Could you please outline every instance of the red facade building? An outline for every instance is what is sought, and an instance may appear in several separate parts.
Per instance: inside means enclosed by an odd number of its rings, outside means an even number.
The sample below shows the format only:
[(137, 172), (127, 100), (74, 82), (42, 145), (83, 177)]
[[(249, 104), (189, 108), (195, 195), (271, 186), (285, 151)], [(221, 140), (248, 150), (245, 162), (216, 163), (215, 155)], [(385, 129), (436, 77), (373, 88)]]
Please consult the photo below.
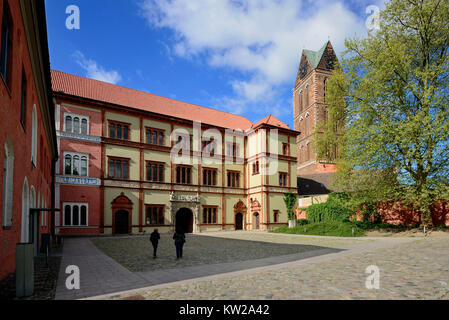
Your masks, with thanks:
[(36, 242), (38, 233), (49, 233), (52, 221), (50, 212), (42, 212), (40, 216), (30, 214), (30, 209), (51, 208), (52, 200), (52, 179), (53, 161), (57, 156), (56, 136), (54, 128), (54, 109), (52, 99), (44, 1), (26, 0), (0, 0), (0, 30), (1, 36), (0, 51), (0, 165), (2, 169), (0, 175), (1, 206), (0, 249), (0, 280), (15, 272), (16, 266), (16, 244)]

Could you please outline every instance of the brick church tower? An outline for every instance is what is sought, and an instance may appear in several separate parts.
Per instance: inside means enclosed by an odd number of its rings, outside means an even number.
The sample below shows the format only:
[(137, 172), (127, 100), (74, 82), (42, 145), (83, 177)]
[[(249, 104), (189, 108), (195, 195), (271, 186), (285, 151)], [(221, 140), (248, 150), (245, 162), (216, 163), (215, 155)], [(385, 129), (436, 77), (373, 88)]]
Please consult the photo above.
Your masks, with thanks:
[(298, 183), (298, 187), (300, 196), (325, 194), (330, 192), (329, 186), (332, 176), (336, 169), (334, 164), (322, 159), (318, 159), (313, 147), (314, 131), (318, 124), (325, 119), (326, 115), (325, 92), (326, 80), (332, 75), (332, 71), (336, 62), (337, 64), (337, 57), (329, 40), (319, 51), (303, 50), (298, 72), (293, 93), (294, 95), (294, 129), (301, 132), (297, 139), (297, 147), (298, 163), (297, 167)]

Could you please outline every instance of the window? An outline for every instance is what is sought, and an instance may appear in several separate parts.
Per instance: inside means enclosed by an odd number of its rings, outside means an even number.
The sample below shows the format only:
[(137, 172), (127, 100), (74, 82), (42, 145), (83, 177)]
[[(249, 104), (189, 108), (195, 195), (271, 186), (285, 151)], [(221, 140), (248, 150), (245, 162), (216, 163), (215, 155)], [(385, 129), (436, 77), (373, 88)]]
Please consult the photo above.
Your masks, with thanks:
[(162, 146), (163, 144), (164, 146), (164, 132), (163, 130), (155, 129), (147, 129), (146, 134), (147, 140), (147, 144), (158, 145)]
[(22, 79), (21, 98), (21, 103), (20, 116), (20, 120), (21, 124), (25, 127), (26, 111), (26, 84), (27, 86), (25, 73), (23, 70), (22, 75)]
[(163, 182), (164, 180), (164, 169), (165, 165), (164, 163), (154, 162), (147, 162), (147, 181), (156, 182)]
[(238, 188), (240, 186), (239, 182), (240, 172), (232, 171), (228, 171), (227, 174), (227, 180), (228, 178), (227, 185), (229, 187), (234, 187)]
[(81, 122), (81, 134), (86, 135), (87, 135), (88, 131), (88, 123), (87, 119), (82, 119)]
[(310, 144), (308, 141), (306, 144), (305, 157), (305, 161), (310, 161)]
[(323, 102), (326, 103), (326, 98), (327, 82), (327, 78), (325, 78), (323, 82)]
[(227, 148), (226, 155), (229, 157), (239, 157), (240, 155), (240, 149), (238, 144), (234, 143), (227, 143)]
[(118, 179), (125, 179), (123, 180), (129, 179), (129, 159), (119, 158), (109, 158), (108, 164), (109, 166), (109, 178)]
[(307, 109), (309, 105), (309, 87), (310, 86), (306, 85), (303, 95), (304, 95), (304, 101), (303, 108)]
[(88, 117), (80, 115), (70, 114), (65, 114), (65, 126), (64, 128), (65, 132), (70, 133), (88, 135), (89, 131), (88, 129), (89, 127), (89, 122)]
[(274, 212), (273, 219), (274, 223), (279, 223), (279, 210), (274, 210)]
[(282, 146), (282, 154), (285, 155), (289, 155), (289, 147), (287, 143), (283, 143)]
[(181, 184), (191, 184), (191, 178), (192, 168), (189, 166), (177, 166), (176, 169), (176, 183)]
[(216, 224), (217, 222), (217, 207), (203, 207), (203, 224)]
[(218, 185), (217, 184), (217, 169), (209, 168), (203, 168), (203, 185), (214, 186)]
[(71, 153), (65, 153), (64, 160), (65, 167), (64, 172), (65, 175), (69, 175), (87, 177), (88, 175), (88, 155), (83, 154)]
[(14, 153), (13, 146), (9, 138), (5, 145), (4, 151), (3, 174), (3, 183), (2, 198), (3, 202), (2, 211), (2, 225), (5, 229), (12, 226), (12, 216), (13, 194), (13, 182), (14, 160)]
[(202, 150), (203, 154), (207, 154), (211, 156), (215, 156), (214, 155), (216, 151), (216, 141), (212, 140), (213, 141), (202, 141)]
[(146, 211), (146, 224), (149, 225), (163, 225), (165, 224), (164, 220), (164, 216), (165, 206), (163, 205), (148, 205)]
[(63, 203), (64, 212), (63, 219), (64, 217), (63, 226), (88, 226), (88, 203)]
[(286, 187), (288, 182), (287, 183), (288, 174), (286, 173), (279, 173), (279, 185), (285, 187)]
[(10, 82), (11, 62), (12, 37), (13, 31), (12, 24), (12, 20), (10, 14), (9, 9), (6, 4), (6, 1), (4, 1), (5, 4), (3, 8), (2, 31), (1, 36), (0, 69), (0, 73), (8, 87)]
[(66, 116), (65, 119), (65, 131), (67, 132), (71, 132), (73, 131), (72, 126), (72, 117), (70, 116)]
[(300, 92), (298, 104), (299, 104), (299, 112), (302, 112), (303, 110), (303, 91), (301, 90)]
[(35, 167), (36, 167), (37, 161), (37, 134), (38, 130), (37, 125), (37, 114), (36, 105), (33, 106), (32, 119), (32, 145), (31, 156), (31, 160), (34, 166)]
[(109, 137), (114, 139), (129, 140), (129, 130), (130, 126), (129, 124), (112, 121), (109, 121)]
[(253, 175), (259, 174), (260, 172), (260, 168), (259, 161), (255, 161), (257, 162), (253, 163), (253, 169), (252, 167)]
[(190, 135), (178, 134), (176, 136), (176, 145), (179, 149), (180, 151), (181, 149), (184, 151), (190, 151), (192, 148), (192, 142), (191, 144), (192, 139), (191, 139)]
[(80, 131), (80, 119), (77, 117), (76, 116), (73, 120), (73, 129), (74, 133), (79, 133)]

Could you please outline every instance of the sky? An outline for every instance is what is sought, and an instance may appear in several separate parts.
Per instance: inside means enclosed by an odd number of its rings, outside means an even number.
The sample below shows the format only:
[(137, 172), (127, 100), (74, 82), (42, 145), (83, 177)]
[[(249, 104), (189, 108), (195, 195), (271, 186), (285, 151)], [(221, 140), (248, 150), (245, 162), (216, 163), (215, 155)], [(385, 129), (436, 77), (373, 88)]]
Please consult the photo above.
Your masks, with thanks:
[[(319, 50), (329, 39), (339, 56), (344, 49), (344, 38), (365, 37), (367, 32), (366, 22), (370, 15), (366, 10), (368, 6), (373, 5), (383, 8), (383, 0), (135, 0), (46, 0), (48, 38), (50, 53), (51, 68), (57, 70), (111, 83), (195, 104), (245, 116), (254, 123), (271, 114), (293, 127), (293, 90), (302, 49)], [(67, 7), (75, 5), (79, 8), (79, 29), (67, 29), (66, 20), (74, 11), (67, 12)]]

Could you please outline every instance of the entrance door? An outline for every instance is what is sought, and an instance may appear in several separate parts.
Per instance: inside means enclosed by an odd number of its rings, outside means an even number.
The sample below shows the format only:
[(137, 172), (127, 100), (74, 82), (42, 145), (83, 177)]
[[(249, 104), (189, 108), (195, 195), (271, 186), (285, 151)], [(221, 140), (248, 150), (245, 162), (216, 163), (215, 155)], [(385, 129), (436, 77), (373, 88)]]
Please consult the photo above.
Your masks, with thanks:
[(120, 210), (122, 211), (118, 211), (115, 215), (115, 234), (128, 234), (129, 232), (129, 213), (124, 210)]
[(260, 222), (259, 215), (258, 213), (255, 213), (253, 218), (254, 222), (253, 220), (254, 229), (256, 230), (259, 230), (260, 226)]
[(189, 233), (193, 233), (193, 214), (191, 210), (184, 208), (178, 211), (176, 215), (176, 229), (178, 232)]
[(238, 230), (243, 230), (243, 214), (241, 213), (237, 213), (235, 217), (235, 229)]

